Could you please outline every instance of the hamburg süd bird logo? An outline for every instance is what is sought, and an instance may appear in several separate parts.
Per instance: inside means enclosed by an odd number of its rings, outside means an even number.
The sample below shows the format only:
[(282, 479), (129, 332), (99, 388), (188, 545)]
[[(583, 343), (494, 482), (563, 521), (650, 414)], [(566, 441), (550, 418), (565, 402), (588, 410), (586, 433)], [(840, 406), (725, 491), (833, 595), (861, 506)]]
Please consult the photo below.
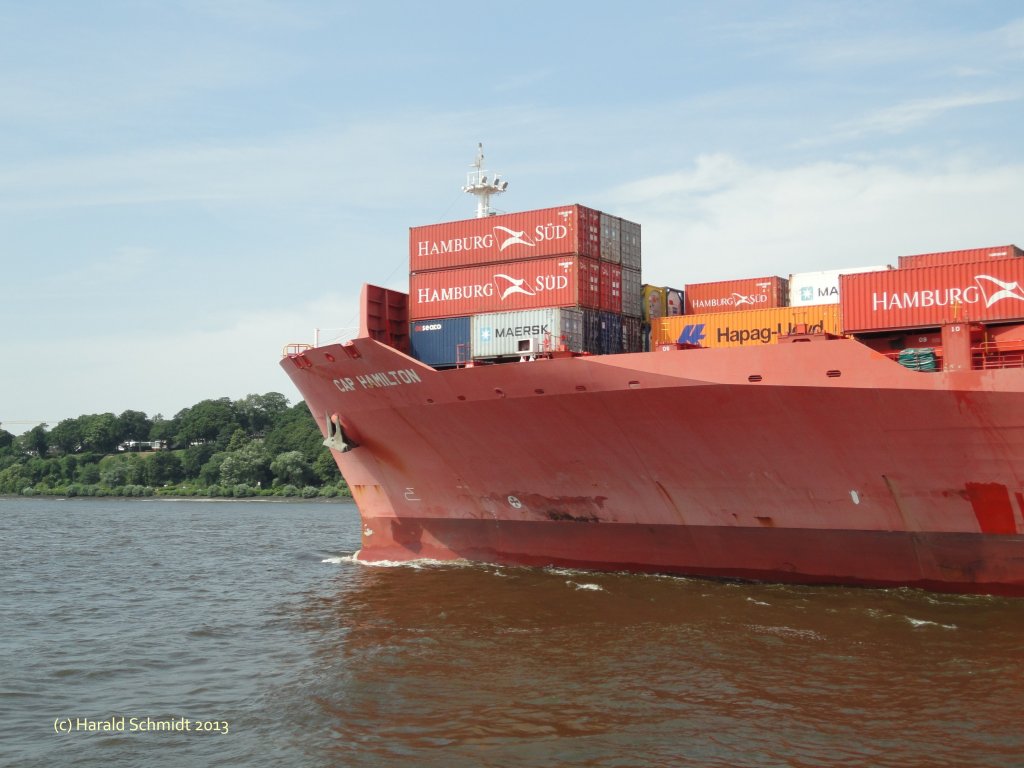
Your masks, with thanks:
[(515, 244), (520, 244), (529, 247), (536, 247), (534, 243), (524, 238), (526, 231), (515, 231), (502, 226), (494, 226), (495, 232), (500, 231), (506, 233), (507, 237), (500, 243), (499, 251), (503, 251), (508, 247)]
[(749, 305), (754, 305), (753, 297), (737, 293), (732, 294), (735, 298), (734, 306)]
[(494, 274), (494, 278), (501, 278), (509, 283), (502, 293), (500, 298), (503, 300), (513, 293), (520, 293), (529, 296), (537, 295), (534, 292), (524, 287), (526, 283), (526, 278), (519, 279), (503, 274)]
[[(1024, 301), (1024, 294), (1018, 281), (1004, 281), (988, 275), (976, 275), (975, 279), (985, 298), (986, 308), (989, 308), (998, 301), (1005, 299), (1014, 299), (1020, 301)], [(989, 281), (999, 287), (999, 290), (995, 290), (990, 293), (986, 291), (986, 285), (982, 283), (982, 280)], [(992, 288), (990, 284), (988, 287), (991, 292)]]

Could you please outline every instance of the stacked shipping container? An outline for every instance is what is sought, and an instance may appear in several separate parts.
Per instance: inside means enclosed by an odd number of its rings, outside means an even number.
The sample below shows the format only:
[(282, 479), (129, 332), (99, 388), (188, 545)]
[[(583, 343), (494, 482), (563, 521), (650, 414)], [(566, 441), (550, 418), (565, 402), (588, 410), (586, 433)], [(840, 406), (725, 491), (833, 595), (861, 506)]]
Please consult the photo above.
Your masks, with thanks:
[(780, 277), (773, 276), (767, 277), (684, 285), (685, 310), (684, 314), (703, 312), (726, 312), (747, 309), (761, 309), (783, 307), (787, 305), (787, 279)]
[[(640, 351), (641, 279), (641, 240), (640, 225), (577, 204), (561, 207), (411, 228), (409, 312), (411, 333), (430, 336), (413, 342), (414, 354), (436, 366), (456, 365), (471, 359), (493, 359), (514, 356), (525, 350), (563, 349), (594, 353)], [(500, 326), (506, 329), (549, 329), (528, 336), (503, 333), (501, 343), (486, 335), (490, 320), (477, 320), (478, 316), (501, 314)], [(539, 322), (534, 312), (564, 310)], [(470, 323), (445, 322), (466, 317)], [(624, 316), (637, 322), (622, 324)]]
[(666, 345), (686, 344), (711, 348), (745, 346), (777, 343), (778, 337), (797, 332), (802, 327), (807, 332), (840, 333), (839, 306), (833, 304), (799, 307), (785, 307), (693, 314), (655, 319), (651, 326), (651, 349), (657, 349)]
[(1012, 244), (1011, 245), (953, 251), (900, 256), (898, 260), (899, 268), (904, 269), (931, 266), (939, 266), (963, 263), (969, 263), (1014, 257), (1019, 258), (1024, 257), (1024, 251)]
[(789, 306), (804, 306), (820, 304), (839, 304), (839, 280), (841, 275), (868, 272), (883, 271), (891, 268), (886, 265), (861, 267), (791, 274), (788, 281), (789, 301)]
[(601, 255), (601, 213), (577, 204), (568, 206), (464, 220), (410, 228), (410, 272), (414, 273), (551, 256), (572, 255), (598, 260)]
[(642, 294), (641, 317), (643, 322), (648, 324), (657, 319), (663, 317), (681, 315), (684, 309), (683, 300), (683, 290), (644, 284), (642, 288)]
[(979, 262), (958, 263), (845, 275), (840, 278), (843, 326), (846, 333), (861, 333), (877, 331), (937, 327), (945, 323), (962, 321), (1003, 322), (1024, 319), (1024, 258), (1010, 257)]
[(891, 344), (937, 342), (937, 327), (953, 320), (1003, 324), (1024, 321), (1024, 251), (1013, 245), (899, 257), (899, 270), (885, 265), (794, 274), (686, 285), (684, 290), (642, 284), (640, 225), (583, 206), (573, 205), (410, 229), (410, 324), (413, 355), (437, 367), (462, 364), (472, 359), (496, 359), (561, 349), (598, 355), (683, 343), (712, 347), (770, 343), (800, 327), (838, 334), (896, 333)]
[[(1014, 324), (1024, 322), (1024, 251), (1013, 245), (899, 257), (899, 270), (885, 265), (790, 275), (790, 280), (774, 277), (685, 285), (685, 314), (680, 318), (656, 318), (663, 305), (660, 291), (650, 286), (644, 288), (645, 307), (651, 328), (651, 348), (682, 343), (711, 347), (773, 342), (800, 325), (829, 333), (853, 335), (895, 333), (888, 341), (895, 345), (938, 344), (938, 326), (955, 321)], [(1001, 337), (1024, 337), (1024, 333), (1003, 328)]]
[(1024, 253), (1014, 245), (996, 247), (900, 256), (899, 269), (843, 276), (839, 280), (844, 331), (885, 354), (902, 351), (898, 359), (903, 363), (906, 352), (913, 361), (921, 354), (942, 358), (944, 329), (970, 325), (974, 364), (1000, 366), (1005, 358), (1019, 357), (1024, 344)]

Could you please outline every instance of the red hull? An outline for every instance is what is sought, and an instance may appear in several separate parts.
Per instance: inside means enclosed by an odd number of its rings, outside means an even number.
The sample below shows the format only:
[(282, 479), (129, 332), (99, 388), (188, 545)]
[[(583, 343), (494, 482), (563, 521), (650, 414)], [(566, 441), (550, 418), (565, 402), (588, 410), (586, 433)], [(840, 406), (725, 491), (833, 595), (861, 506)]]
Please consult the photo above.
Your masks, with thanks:
[(635, 570), (789, 582), (909, 586), (948, 591), (1024, 595), (1024, 369), (947, 373), (912, 372), (852, 340), (556, 359), (439, 372), (368, 338), (346, 344), (314, 349), (282, 361), (330, 441), (364, 519), (361, 559), (463, 558), (491, 562)]

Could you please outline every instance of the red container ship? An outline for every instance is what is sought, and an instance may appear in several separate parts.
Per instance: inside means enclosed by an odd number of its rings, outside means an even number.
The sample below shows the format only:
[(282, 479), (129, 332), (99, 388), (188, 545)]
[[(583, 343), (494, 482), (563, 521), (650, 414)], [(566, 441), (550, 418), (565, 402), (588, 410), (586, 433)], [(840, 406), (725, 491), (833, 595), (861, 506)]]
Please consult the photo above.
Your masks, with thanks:
[(665, 351), (586, 356), (556, 349), (522, 358), (525, 362), (436, 370), (403, 352), (408, 326), (403, 293), (365, 287), (361, 333), (349, 343), (291, 349), (281, 363), (307, 402), (352, 492), (363, 521), (361, 560), (460, 559), (506, 564), (652, 572), (794, 583), (913, 587), (952, 592), (1024, 595), (1024, 341), (1019, 333), (1004, 331), (995, 345), (977, 324), (946, 322), (931, 336), (940, 365), (933, 371), (909, 368), (854, 337), (797, 331), (773, 344), (713, 349), (675, 348)]

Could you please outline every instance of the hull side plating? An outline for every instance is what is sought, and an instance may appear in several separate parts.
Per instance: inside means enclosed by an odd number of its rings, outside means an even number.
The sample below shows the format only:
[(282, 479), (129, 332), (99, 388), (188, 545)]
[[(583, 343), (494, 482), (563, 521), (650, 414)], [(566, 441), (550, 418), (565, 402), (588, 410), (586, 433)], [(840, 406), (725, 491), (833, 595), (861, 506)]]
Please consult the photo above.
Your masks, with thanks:
[(852, 340), (540, 360), (536, 362), (436, 371), (376, 341), (358, 339), (347, 344), (313, 349), (282, 361), (326, 435), (334, 437), (335, 456), (363, 516), (362, 559), (463, 558), (490, 562), (666, 572), (701, 576), (813, 583), (914, 586), (947, 591), (1024, 594), (1024, 370), (962, 371), (955, 374), (911, 372)]

